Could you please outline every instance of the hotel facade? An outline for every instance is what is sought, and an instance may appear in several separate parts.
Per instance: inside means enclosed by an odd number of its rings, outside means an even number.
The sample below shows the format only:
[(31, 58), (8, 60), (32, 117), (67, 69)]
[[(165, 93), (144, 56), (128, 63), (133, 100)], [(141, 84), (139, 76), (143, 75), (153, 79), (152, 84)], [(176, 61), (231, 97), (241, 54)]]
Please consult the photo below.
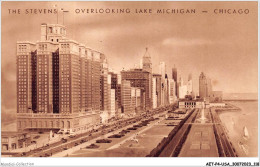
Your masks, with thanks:
[(97, 51), (88, 48), (76, 41), (66, 38), (66, 26), (55, 24), (41, 24), (41, 40), (35, 43), (26, 41), (17, 41), (17, 127), (18, 131), (27, 130), (39, 130), (68, 129), (75, 132), (88, 129), (100, 123), (100, 110), (103, 106), (102, 97), (102, 90), (103, 86), (101, 83), (102, 75), (102, 65), (105, 55)]

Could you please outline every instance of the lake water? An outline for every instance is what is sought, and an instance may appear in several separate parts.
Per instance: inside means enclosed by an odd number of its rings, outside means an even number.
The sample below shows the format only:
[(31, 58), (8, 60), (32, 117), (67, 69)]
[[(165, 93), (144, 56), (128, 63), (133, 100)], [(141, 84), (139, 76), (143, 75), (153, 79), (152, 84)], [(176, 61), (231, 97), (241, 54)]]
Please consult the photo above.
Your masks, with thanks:
[[(258, 155), (258, 101), (232, 101), (230, 103), (240, 108), (242, 110), (240, 111), (229, 111), (219, 112), (219, 115), (227, 130), (231, 141), (239, 156), (240, 157), (257, 157)], [(246, 127), (248, 131), (249, 135), (249, 138), (247, 138), (243, 137), (244, 133), (244, 127)]]

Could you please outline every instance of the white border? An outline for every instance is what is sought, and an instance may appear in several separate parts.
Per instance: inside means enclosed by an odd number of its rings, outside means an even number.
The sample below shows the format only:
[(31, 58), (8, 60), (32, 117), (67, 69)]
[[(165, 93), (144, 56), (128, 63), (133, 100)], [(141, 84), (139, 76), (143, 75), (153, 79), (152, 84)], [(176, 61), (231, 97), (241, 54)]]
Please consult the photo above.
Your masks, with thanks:
[[(159, 157), (153, 158), (149, 157), (143, 158), (119, 158), (121, 157), (113, 158), (114, 157), (108, 158), (104, 158), (92, 157), (94, 158), (86, 157), (74, 157), (66, 158), (62, 157), (58, 158), (54, 158), (50, 157), (46, 158), (25, 158), (3, 157), (0, 158), (1, 165), (8, 166), (63, 166), (61, 167), (70, 166), (109, 166), (113, 167), (120, 166), (147, 166), (151, 167), (156, 166), (206, 166), (206, 163), (211, 162), (229, 162), (230, 164), (233, 162), (249, 162), (253, 163), (255, 162), (259, 162), (260, 158), (259, 157), (259, 149), (260, 147), (258, 142), (258, 157), (250, 158), (243, 158), (239, 157), (233, 158), (219, 158), (221, 157), (213, 158), (207, 158), (209, 157), (199, 158), (194, 157), (192, 158), (182, 158), (178, 157), (166, 158), (157, 158)], [(244, 1), (242, 0), (211, 0), (214, 1)], [(209, 1), (207, 0), (180, 0), (183, 1)], [(259, 21), (260, 15), (258, 11), (258, 31), (260, 25)], [(22, 0), (1, 0), (4, 1), (24, 1)], [(259, 129), (259, 119), (260, 117), (258, 113), (258, 131)], [(259, 41), (258, 44), (258, 56), (260, 52), (259, 47)], [(179, 0), (163, 0), (166, 1), (181, 1)], [(131, 1), (129, 0), (115, 0), (118, 1)], [(258, 65), (258, 78), (259, 76), (259, 67)], [(42, 1), (52, 1), (50, 0), (39, 0)], [(144, 1), (154, 1), (152, 0), (141, 0)], [(248, 1), (258, 1), (256, 0), (245, 0)], [(258, 42), (260, 36), (258, 32)], [(258, 4), (258, 10), (260, 7), (259, 2)], [(258, 100), (260, 95), (258, 91)], [(102, 1), (110, 1), (108, 0), (99, 0)], [(259, 110), (259, 102), (258, 104), (258, 112)], [(33, 0), (25, 0), (28, 1), (35, 1)], [(133, 1), (140, 1), (138, 0), (130, 0)], [(259, 139), (259, 132), (258, 134), (258, 141)], [(83, 0), (76, 0), (79, 1), (85, 1)], [(258, 58), (258, 64), (260, 62)], [(54, 1), (59, 1), (57, 0), (51, 0)], [(68, 0), (62, 0), (65, 1), (70, 1)], [(1, 16), (1, 14), (1, 7), (0, 12)], [(0, 99), (1, 102), (1, 96)], [(1, 110), (1, 104), (0, 107)]]

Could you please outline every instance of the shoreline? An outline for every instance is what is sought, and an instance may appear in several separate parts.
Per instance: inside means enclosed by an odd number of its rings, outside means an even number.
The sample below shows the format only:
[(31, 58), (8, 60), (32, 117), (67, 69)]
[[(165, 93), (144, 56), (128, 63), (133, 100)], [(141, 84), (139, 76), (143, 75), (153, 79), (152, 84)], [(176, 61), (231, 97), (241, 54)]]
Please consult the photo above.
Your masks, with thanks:
[[(215, 108), (218, 115), (220, 119), (221, 123), (225, 130), (230, 142), (231, 142), (237, 153), (239, 157), (256, 157), (254, 147), (255, 149), (255, 144), (251, 144), (256, 140), (254, 136), (254, 134), (250, 128), (251, 126), (255, 126), (248, 123), (249, 116), (254, 117), (255, 117), (254, 113), (250, 110), (252, 112), (249, 112), (242, 107), (240, 105), (239, 107), (233, 104), (227, 103), (228, 107), (229, 108)], [(251, 138), (247, 139), (243, 138), (243, 127), (247, 126), (251, 132), (249, 133)], [(258, 101), (256, 101), (244, 101), (250, 103), (254, 103)], [(242, 101), (233, 101), (239, 103)]]
[(240, 157), (244, 157), (243, 154), (242, 150), (237, 147), (237, 142), (234, 137), (231, 137), (234, 135), (233, 131), (228, 130), (231, 125), (231, 123), (226, 120), (228, 119), (223, 118), (225, 114), (236, 113), (240, 111), (230, 110), (219, 110), (217, 109), (215, 110), (218, 116), (220, 121), (221, 121), (222, 126), (228, 138), (229, 142), (231, 142), (232, 146), (234, 147), (235, 151), (239, 158)]

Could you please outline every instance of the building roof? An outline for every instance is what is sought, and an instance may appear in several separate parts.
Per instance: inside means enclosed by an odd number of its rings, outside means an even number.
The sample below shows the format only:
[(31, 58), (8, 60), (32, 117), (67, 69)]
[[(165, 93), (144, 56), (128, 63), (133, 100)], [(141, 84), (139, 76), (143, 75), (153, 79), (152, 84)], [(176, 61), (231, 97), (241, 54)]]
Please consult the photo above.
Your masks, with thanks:
[(17, 41), (17, 44), (29, 44), (36, 45), (36, 43), (29, 41)]
[(27, 133), (15, 131), (1, 131), (2, 138), (3, 137), (15, 137), (19, 135), (22, 135), (27, 134)]
[(201, 99), (191, 100), (187, 99), (179, 99), (179, 102), (203, 102), (205, 100)]
[(161, 77), (161, 74), (153, 74), (153, 76), (156, 76)]

